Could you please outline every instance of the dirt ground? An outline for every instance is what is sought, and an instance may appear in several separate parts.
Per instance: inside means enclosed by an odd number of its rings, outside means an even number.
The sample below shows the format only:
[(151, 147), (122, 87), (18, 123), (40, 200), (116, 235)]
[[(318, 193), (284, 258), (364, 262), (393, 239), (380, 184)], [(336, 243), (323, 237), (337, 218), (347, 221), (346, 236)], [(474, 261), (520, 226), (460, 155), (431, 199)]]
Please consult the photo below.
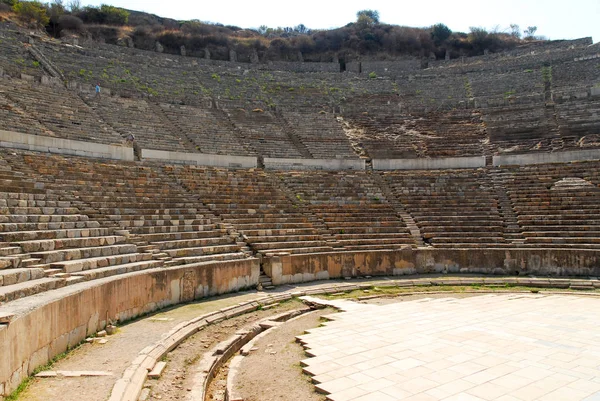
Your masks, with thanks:
[[(262, 294), (247, 292), (209, 299), (196, 303), (181, 306), (133, 321), (119, 328), (116, 334), (106, 337), (108, 341), (105, 345), (95, 344), (84, 344), (72, 351), (63, 359), (54, 364), (51, 370), (75, 371), (98, 371), (111, 372), (112, 376), (97, 377), (57, 378), (32, 379), (27, 389), (19, 395), (18, 401), (45, 401), (49, 400), (72, 401), (104, 401), (108, 399), (114, 384), (143, 348), (160, 340), (162, 335), (178, 324), (203, 314), (240, 303), (246, 300), (259, 298)], [(222, 323), (227, 326), (228, 321)]]
[(331, 309), (323, 309), (304, 315), (273, 330), (267, 335), (257, 340), (255, 345), (257, 349), (244, 358), (237, 373), (235, 386), (238, 393), (245, 401), (276, 401), (287, 400), (322, 401), (326, 399), (324, 395), (316, 393), (315, 388), (311, 381), (310, 377), (304, 374), (300, 365), (300, 361), (307, 358), (301, 345), (295, 341), (295, 336), (303, 334), (307, 329), (319, 327), (321, 316), (336, 313)]
[(385, 305), (394, 303), (405, 302), (428, 298), (434, 299), (445, 298), (455, 298), (459, 299), (464, 298), (479, 296), (483, 294), (469, 293), (439, 293), (437, 294), (417, 294), (413, 295), (391, 296), (384, 296), (370, 299), (360, 300), (356, 300), (356, 302), (372, 304), (379, 305)]
[(168, 354), (166, 358), (167, 366), (161, 377), (156, 380), (146, 380), (144, 393), (147, 393), (148, 400), (179, 401), (186, 399), (188, 391), (190, 391), (197, 365), (201, 360), (205, 353), (209, 351), (220, 342), (232, 336), (240, 329), (254, 322), (286, 311), (306, 307), (299, 301), (290, 301), (282, 304), (277, 307), (265, 310), (260, 310), (230, 319), (213, 326), (209, 326), (188, 339), (177, 348)]

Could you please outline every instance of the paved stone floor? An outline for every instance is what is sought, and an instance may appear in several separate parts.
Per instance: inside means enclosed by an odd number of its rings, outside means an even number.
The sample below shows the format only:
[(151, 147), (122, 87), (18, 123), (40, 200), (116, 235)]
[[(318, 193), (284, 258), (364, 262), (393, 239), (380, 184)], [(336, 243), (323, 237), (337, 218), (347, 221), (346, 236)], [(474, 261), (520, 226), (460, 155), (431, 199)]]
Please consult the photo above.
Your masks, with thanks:
[(524, 294), (495, 294), (464, 298), (444, 298), (407, 301), (378, 306), (345, 300), (325, 301), (307, 297), (317, 302), (331, 304), (344, 312), (330, 316), (334, 320), (299, 337), (312, 357), (303, 361), (306, 365), (305, 372), (314, 376), (319, 390), (327, 394), (330, 401), (374, 401), (411, 400), (475, 401), (482, 400), (513, 401), (545, 400), (552, 401), (600, 401), (600, 299), (594, 297)]

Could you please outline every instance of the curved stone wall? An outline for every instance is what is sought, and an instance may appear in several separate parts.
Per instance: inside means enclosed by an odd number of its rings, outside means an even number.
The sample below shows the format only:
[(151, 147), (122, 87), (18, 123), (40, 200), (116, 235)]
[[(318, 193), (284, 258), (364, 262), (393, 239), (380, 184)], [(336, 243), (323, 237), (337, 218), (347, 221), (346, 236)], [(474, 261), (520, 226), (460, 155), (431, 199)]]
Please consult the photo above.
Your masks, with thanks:
[(161, 268), (96, 280), (20, 299), (0, 308), (0, 317), (11, 321), (7, 324), (0, 324), (0, 398), (11, 393), (37, 367), (45, 364), (53, 358), (78, 344), (107, 325), (107, 320), (123, 322), (168, 306), (257, 286), (260, 268), (257, 258), (243, 260), (195, 264), (165, 269)]
[(393, 276), (417, 274), (452, 273), (510, 275), (575, 276), (597, 276), (600, 272), (600, 251), (595, 250), (547, 249), (480, 248), (458, 249), (421, 248), (390, 251), (373, 251), (313, 254), (280, 254), (263, 259), (263, 267), (275, 285), (306, 282), (315, 280), (363, 276)]

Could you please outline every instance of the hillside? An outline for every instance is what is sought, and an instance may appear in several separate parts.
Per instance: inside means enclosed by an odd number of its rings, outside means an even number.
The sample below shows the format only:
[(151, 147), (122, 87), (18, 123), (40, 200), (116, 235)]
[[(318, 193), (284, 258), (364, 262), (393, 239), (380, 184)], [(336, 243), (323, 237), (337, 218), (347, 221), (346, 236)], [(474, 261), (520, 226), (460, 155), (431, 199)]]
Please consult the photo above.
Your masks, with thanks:
[(79, 36), (110, 44), (116, 44), (146, 50), (158, 49), (168, 54), (181, 54), (183, 50), (187, 56), (225, 60), (230, 60), (233, 51), (239, 62), (300, 61), (321, 62), (367, 60), (391, 60), (413, 58), (439, 59), (481, 55), (487, 51), (493, 53), (513, 48), (529, 41), (539, 39), (535, 37), (535, 27), (530, 27), (522, 32), (518, 26), (512, 26), (510, 33), (490, 32), (482, 28), (472, 28), (469, 33), (453, 32), (443, 23), (421, 28), (392, 25), (381, 23), (377, 11), (364, 10), (357, 13), (357, 19), (340, 28), (328, 30), (313, 30), (303, 25), (273, 28), (263, 26), (253, 29), (203, 22), (196, 20), (178, 21), (146, 13), (103, 5), (99, 7), (79, 7), (72, 4), (69, 9), (58, 2), (45, 4), (34, 2), (19, 2), (15, 0), (1, 0), (0, 9), (4, 19), (17, 20), (22, 24), (43, 29), (50, 35), (57, 38)]

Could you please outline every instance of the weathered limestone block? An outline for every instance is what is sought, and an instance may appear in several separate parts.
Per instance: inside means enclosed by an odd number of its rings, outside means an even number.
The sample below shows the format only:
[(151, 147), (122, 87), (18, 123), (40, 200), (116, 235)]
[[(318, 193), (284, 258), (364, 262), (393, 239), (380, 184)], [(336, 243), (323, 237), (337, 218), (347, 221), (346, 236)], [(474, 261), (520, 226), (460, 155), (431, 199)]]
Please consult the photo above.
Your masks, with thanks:
[(157, 41), (155, 44), (155, 51), (161, 53), (165, 52), (164, 51), (164, 48), (161, 43)]
[(134, 47), (134, 43), (131, 37), (129, 36), (125, 36), (123, 37), (118, 39), (117, 41), (117, 45), (124, 47), (132, 48)]
[(36, 367), (41, 366), (47, 364), (49, 360), (48, 357), (49, 346), (46, 346), (39, 349), (33, 353), (29, 360), (28, 369), (28, 375), (32, 374)]
[(229, 61), (232, 62), (237, 62), (237, 54), (234, 49), (230, 49), (229, 54)]

